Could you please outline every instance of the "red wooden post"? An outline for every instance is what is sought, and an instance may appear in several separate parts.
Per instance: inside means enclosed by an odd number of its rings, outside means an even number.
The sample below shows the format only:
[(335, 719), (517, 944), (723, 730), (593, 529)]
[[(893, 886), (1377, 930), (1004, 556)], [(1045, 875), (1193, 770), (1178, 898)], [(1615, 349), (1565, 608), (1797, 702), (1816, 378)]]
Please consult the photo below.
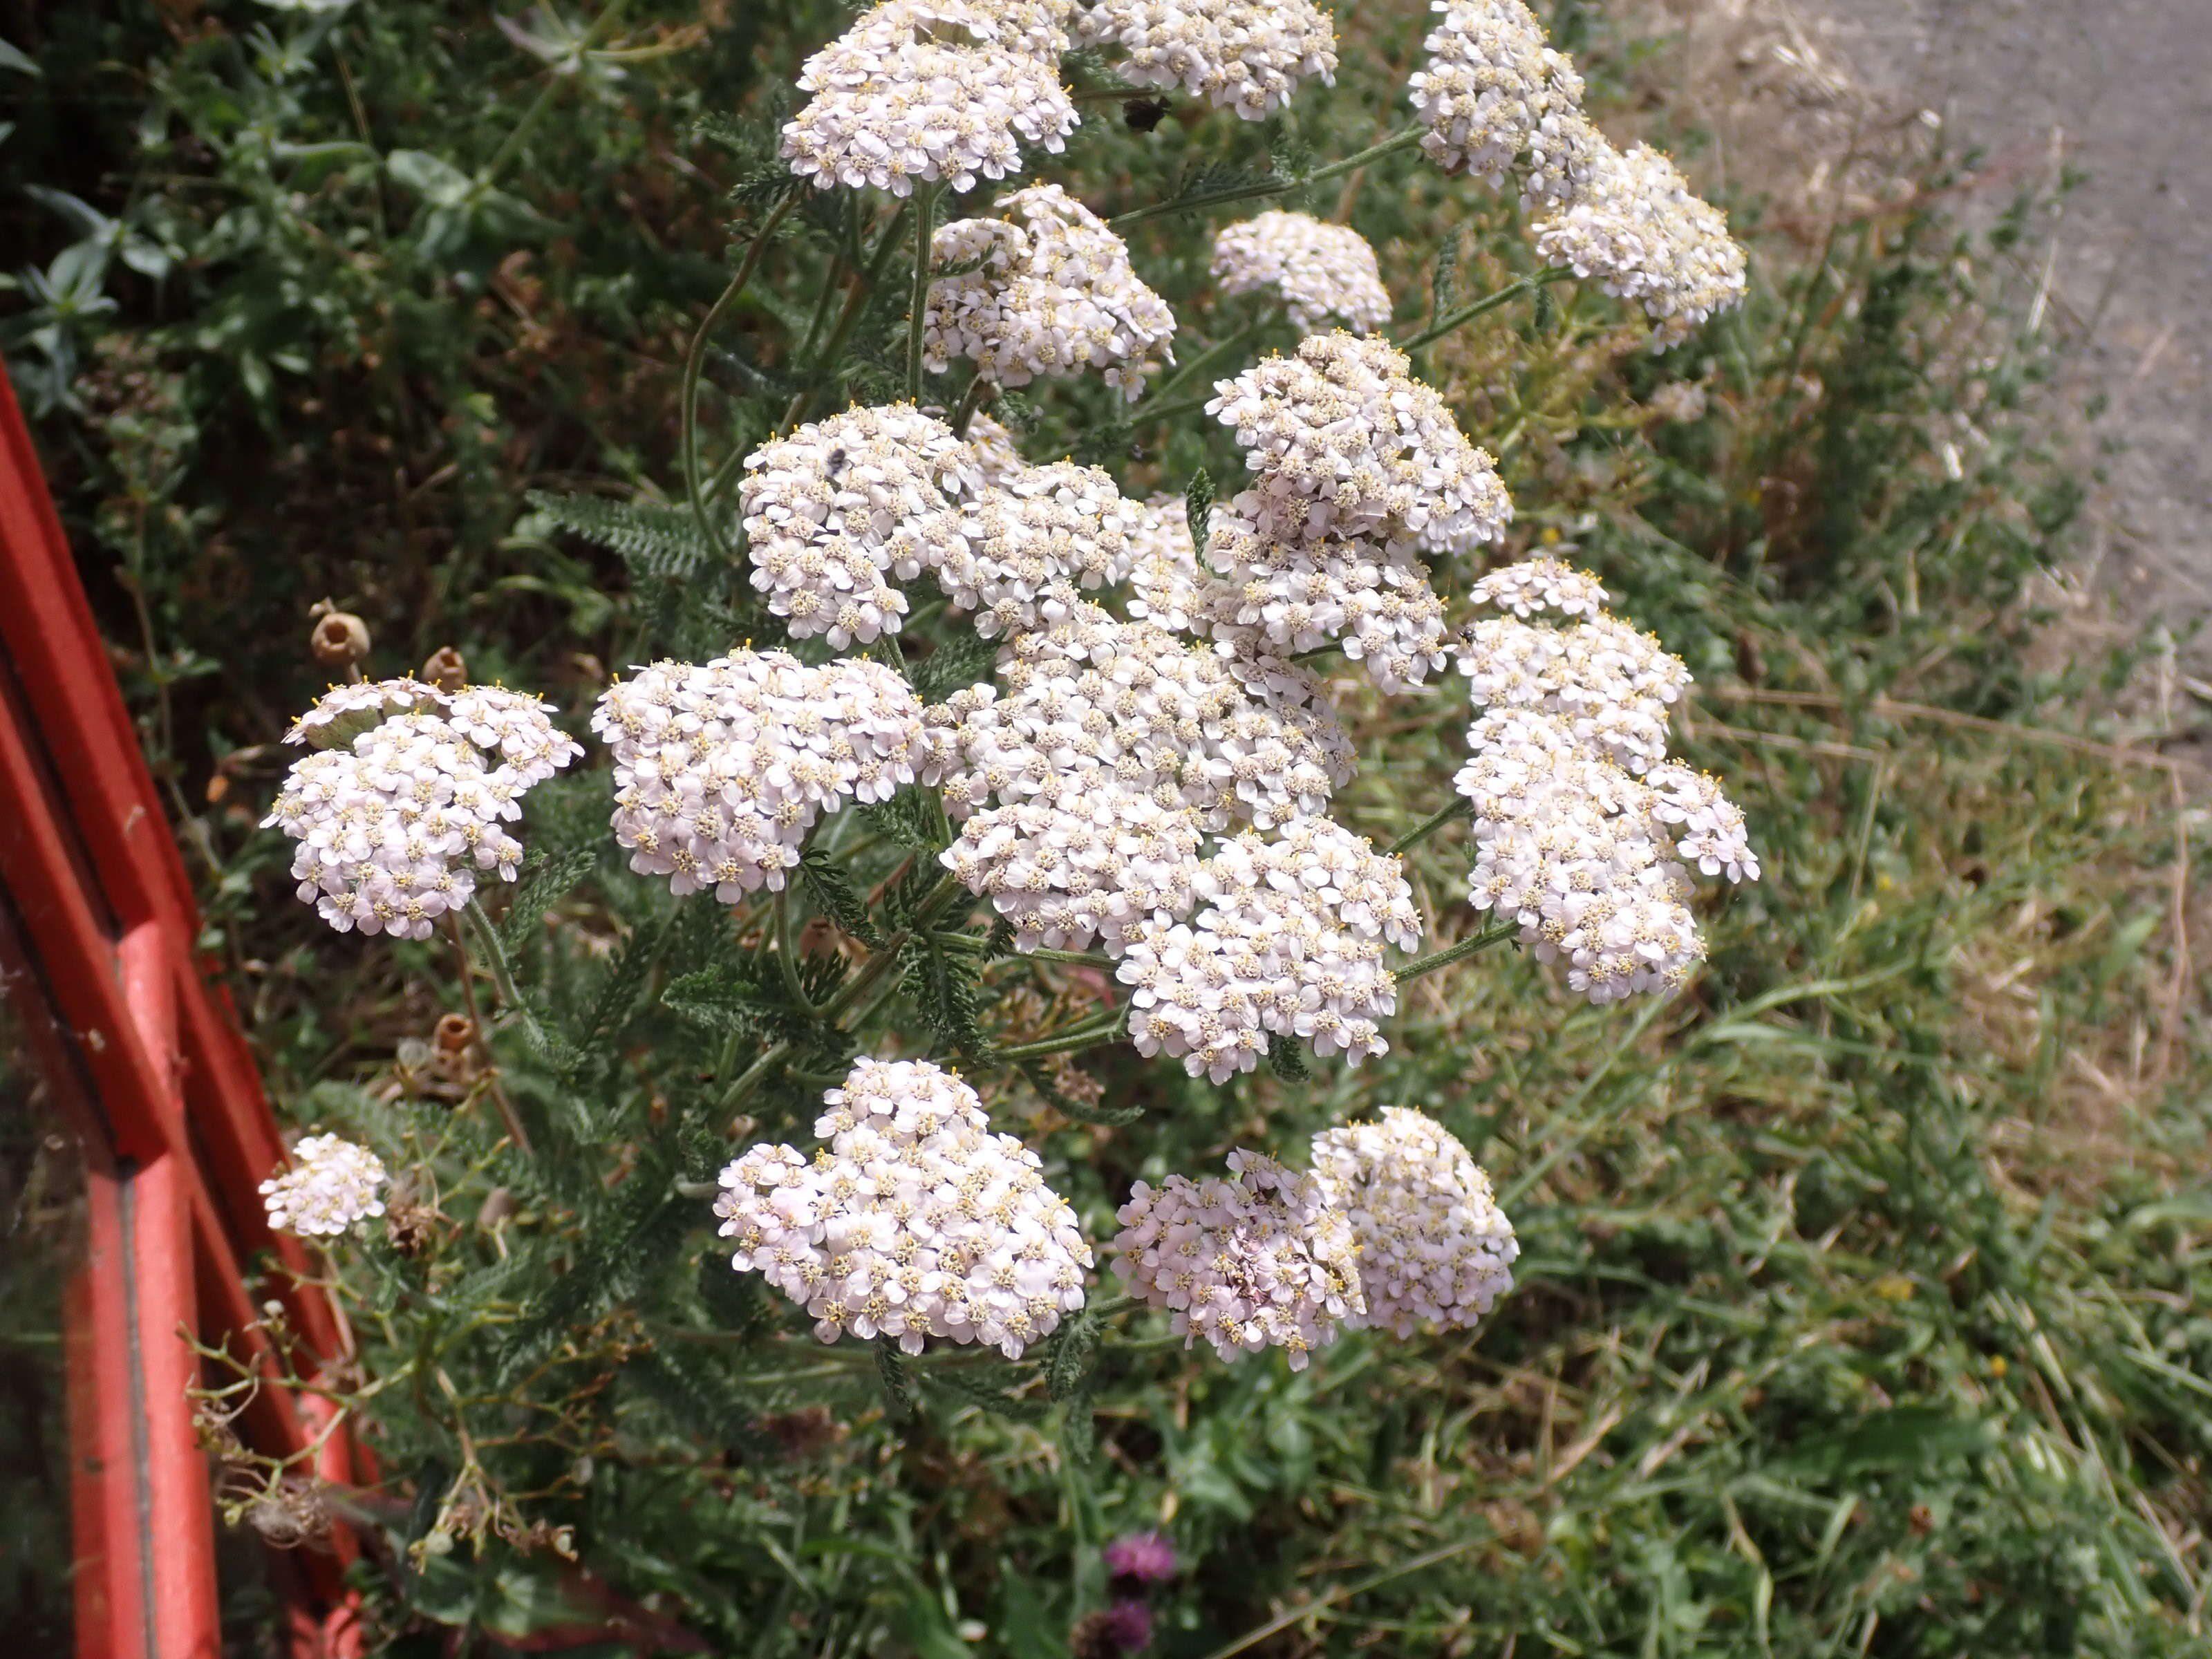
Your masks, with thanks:
[[(11, 392), (0, 375), (0, 891), (47, 1006), (22, 1021), (43, 1070), (74, 1110), (90, 1171), (88, 1257), (67, 1299), (77, 1641), (81, 1659), (216, 1659), (220, 1651), (213, 1528), (206, 1461), (196, 1446), (185, 1392), (198, 1367), (179, 1330), (264, 1358), (243, 1264), (266, 1252), (288, 1267), (257, 1294), (278, 1297), (312, 1351), (335, 1360), (349, 1346), (342, 1316), (321, 1292), (291, 1282), (309, 1263), (299, 1241), (270, 1234), (256, 1188), (285, 1155), (276, 1122), (223, 1000), (201, 978), (193, 898)], [(334, 1659), (359, 1651), (358, 1635), (337, 1573), (352, 1543), (342, 1555), (301, 1559), (304, 1601), (292, 1611), (295, 1652)], [(290, 1401), (267, 1389), (237, 1428), (258, 1451), (280, 1456), (307, 1449), (317, 1427)], [(366, 1461), (337, 1436), (315, 1461), (328, 1474)]]

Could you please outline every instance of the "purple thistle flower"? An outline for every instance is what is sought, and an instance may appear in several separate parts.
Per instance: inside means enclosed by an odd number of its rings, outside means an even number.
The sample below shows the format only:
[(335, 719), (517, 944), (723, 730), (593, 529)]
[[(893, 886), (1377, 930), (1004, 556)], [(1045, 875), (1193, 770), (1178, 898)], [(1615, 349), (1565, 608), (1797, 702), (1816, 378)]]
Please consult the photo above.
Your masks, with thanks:
[(1177, 1571), (1177, 1560), (1173, 1547), (1159, 1531), (1154, 1530), (1127, 1535), (1106, 1545), (1102, 1554), (1109, 1573), (1117, 1579), (1131, 1579), (1141, 1583), (1156, 1583), (1172, 1578)]

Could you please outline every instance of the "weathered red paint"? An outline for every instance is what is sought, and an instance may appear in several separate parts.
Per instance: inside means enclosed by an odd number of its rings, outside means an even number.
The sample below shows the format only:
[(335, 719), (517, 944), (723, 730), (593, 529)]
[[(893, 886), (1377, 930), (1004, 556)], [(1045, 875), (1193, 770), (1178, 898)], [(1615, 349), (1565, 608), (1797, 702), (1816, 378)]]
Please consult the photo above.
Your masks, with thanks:
[[(52, 1014), (23, 1021), (36, 1056), (75, 1110), (90, 1169), (88, 1258), (66, 1297), (78, 1642), (80, 1659), (218, 1659), (217, 1601), (207, 1462), (196, 1447), (185, 1394), (197, 1364), (180, 1329), (265, 1359), (268, 1345), (250, 1331), (256, 1296), (279, 1296), (308, 1351), (335, 1359), (347, 1349), (343, 1318), (322, 1293), (292, 1283), (310, 1265), (299, 1242), (268, 1231), (257, 1183), (285, 1157), (277, 1127), (225, 1000), (204, 981), (195, 953), (199, 923), (189, 884), (10, 389), (0, 375), (0, 641), (15, 685), (0, 687), (0, 878)], [(337, 1555), (299, 1557), (291, 1627), (299, 1659), (345, 1659), (361, 1650), (354, 1607), (337, 1578), (350, 1539)], [(270, 1389), (236, 1426), (257, 1449), (279, 1455), (306, 1449), (320, 1425)], [(371, 1473), (341, 1428), (316, 1454), (322, 1473), (359, 1480)], [(265, 1252), (289, 1267), (250, 1293), (243, 1265)]]

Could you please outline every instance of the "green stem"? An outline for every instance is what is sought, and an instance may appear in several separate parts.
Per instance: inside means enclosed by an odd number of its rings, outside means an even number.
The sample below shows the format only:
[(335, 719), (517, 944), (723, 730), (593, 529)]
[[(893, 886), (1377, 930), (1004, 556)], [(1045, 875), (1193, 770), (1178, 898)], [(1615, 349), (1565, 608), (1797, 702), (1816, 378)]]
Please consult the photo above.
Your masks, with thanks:
[(922, 393), (924, 323), (933, 258), (933, 236), (934, 211), (941, 185), (920, 186), (915, 193), (917, 210), (916, 240), (907, 348), (906, 374), (908, 398), (919, 406)]
[[(1231, 337), (1209, 346), (1152, 390), (1146, 398), (1164, 398), (1193, 379), (1209, 364), (1251, 343), (1270, 325), (1279, 319), (1279, 310)], [(1140, 403), (1132, 415), (1150, 416), (1146, 403)]]
[(1425, 976), (1513, 937), (1519, 932), (1517, 924), (1508, 922), (1419, 958), (1392, 973), (1395, 981), (1401, 984)]
[(505, 1008), (517, 1014), (534, 1039), (543, 1047), (545, 1037), (537, 1020), (517, 988), (511, 965), (494, 926), (484, 912), (478, 899), (471, 896), (465, 910), (483, 947), (486, 964)]
[(1553, 269), (1524, 279), (1443, 315), (1422, 331), (1397, 343), (1400, 350), (1411, 351), (1436, 340), (1475, 318), (1500, 307), (1518, 297), (1534, 293), (1540, 287), (1574, 277), (1571, 270)]
[(879, 283), (891, 256), (896, 251), (910, 204), (902, 202), (893, 214), (858, 274), (830, 337), (812, 362), (809, 384), (794, 395), (778, 425), (779, 433), (794, 428), (809, 409), (827, 368), (834, 366), (848, 338), (866, 309), (867, 300)]
[(1109, 227), (1117, 230), (1160, 216), (1207, 209), (1245, 200), (1279, 196), (1345, 174), (1394, 152), (1418, 144), (1426, 128), (1409, 127), (1335, 162), (1294, 178), (1275, 179), (1255, 184), (1156, 204), (1118, 216), (1108, 221)]
[(1401, 854), (1450, 822), (1470, 812), (1473, 803), (1462, 796), (1455, 799), (1393, 842), (1384, 849), (1386, 855), (1394, 856)]
[[(551, 101), (563, 86), (570, 83), (573, 76), (551, 72), (534, 100), (477, 175), (474, 183), (478, 190), (488, 188), (537, 125), (550, 111)], [(627, 0), (611, 0), (605, 9), (593, 23), (576, 46), (574, 57), (579, 66), (591, 49), (610, 32), (627, 4)]]
[(1154, 423), (1176, 418), (1196, 410), (1202, 409), (1211, 399), (1211, 392), (1192, 398), (1178, 400), (1158, 408), (1141, 403), (1130, 413), (1132, 423)]
[(975, 416), (991, 398), (995, 390), (995, 384), (979, 374), (971, 380), (957, 409), (951, 425), (955, 436), (964, 437)]
[(773, 235), (793, 205), (795, 195), (787, 194), (775, 207), (754, 239), (732, 279), (712, 307), (696, 333), (686, 359), (681, 391), (682, 436), (684, 476), (690, 504), (699, 525), (724, 561), (733, 561), (735, 555), (706, 508), (698, 466), (697, 393), (707, 343), (716, 322), (747, 287)]
[(776, 891), (773, 902), (776, 933), (776, 951), (787, 993), (801, 1011), (810, 1015), (813, 1012), (812, 1006), (803, 988), (793, 952), (790, 912), (790, 890), (787, 886)]
[(1045, 1038), (1026, 1043), (991, 1050), (993, 1059), (1009, 1061), (1077, 1051), (1117, 1040), (1122, 1034), (1127, 1009), (1116, 1006), (1103, 1017), (1096, 1017)]
[(721, 1110), (733, 1114), (770, 1072), (790, 1055), (793, 1045), (787, 1041), (775, 1043), (760, 1056), (733, 1082), (723, 1098)]
[(893, 933), (854, 976), (818, 1012), (818, 1018), (834, 1025), (842, 1015), (855, 1006), (873, 985), (895, 966), (901, 949), (915, 932), (926, 932), (963, 890), (957, 878), (949, 873), (943, 877), (919, 906), (913, 927)]

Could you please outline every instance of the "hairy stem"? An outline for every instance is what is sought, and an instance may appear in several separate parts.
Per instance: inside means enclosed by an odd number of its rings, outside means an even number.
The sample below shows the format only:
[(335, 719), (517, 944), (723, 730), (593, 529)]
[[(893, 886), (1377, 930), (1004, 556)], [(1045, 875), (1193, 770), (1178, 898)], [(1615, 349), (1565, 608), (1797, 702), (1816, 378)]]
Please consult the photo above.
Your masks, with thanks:
[(1395, 856), (1401, 854), (1456, 818), (1468, 815), (1472, 811), (1472, 802), (1462, 796), (1442, 808), (1389, 844), (1384, 850), (1386, 855)]
[(724, 561), (733, 560), (733, 553), (706, 507), (698, 463), (697, 395), (707, 343), (717, 322), (748, 285), (773, 235), (792, 208), (796, 197), (788, 194), (775, 208), (753, 240), (729, 285), (711, 307), (694, 337), (686, 361), (681, 390), (683, 461), (688, 498), (696, 520)]
[(812, 1006), (803, 988), (793, 949), (793, 940), (790, 913), (790, 889), (787, 886), (777, 890), (772, 902), (775, 919), (776, 953), (787, 993), (803, 1012), (812, 1014)]
[(1124, 1032), (1127, 1008), (1116, 1007), (1050, 1036), (1030, 1042), (992, 1049), (992, 1058), (1005, 1060), (1017, 1060), (1076, 1051), (1117, 1040)]
[(924, 321), (933, 256), (933, 235), (934, 212), (941, 185), (931, 185), (917, 188), (915, 198), (917, 210), (916, 238), (906, 360), (907, 393), (909, 399), (919, 406), (922, 393)]
[(534, 1041), (544, 1046), (544, 1032), (517, 988), (511, 966), (495, 928), (481, 907), (480, 900), (471, 896), (465, 910), (483, 948), (485, 964), (499, 992), (503, 1008), (518, 1015)]
[(1421, 957), (1393, 972), (1394, 981), (1401, 984), (1434, 972), (1516, 936), (1519, 930), (1516, 923), (1507, 922)]
[(773, 1045), (761, 1054), (732, 1084), (723, 1097), (720, 1110), (733, 1115), (764, 1079), (789, 1056), (793, 1045), (787, 1040)]
[(994, 398), (996, 385), (978, 374), (969, 385), (955, 412), (951, 426), (955, 435), (964, 438), (975, 415)]
[(533, 1150), (529, 1136), (498, 1079), (496, 1066), (477, 998), (473, 981), (473, 964), (458, 916), (447, 912), (448, 930), (459, 957), (460, 988), (471, 1030), (471, 1040), (483, 1070), (483, 1079), (508, 1134), (518, 1150), (528, 1156)]
[(1444, 314), (1429, 326), (1408, 338), (1396, 343), (1401, 350), (1410, 351), (1429, 343), (1471, 320), (1515, 299), (1534, 293), (1541, 287), (1575, 276), (1572, 270), (1552, 269), (1510, 285)]

